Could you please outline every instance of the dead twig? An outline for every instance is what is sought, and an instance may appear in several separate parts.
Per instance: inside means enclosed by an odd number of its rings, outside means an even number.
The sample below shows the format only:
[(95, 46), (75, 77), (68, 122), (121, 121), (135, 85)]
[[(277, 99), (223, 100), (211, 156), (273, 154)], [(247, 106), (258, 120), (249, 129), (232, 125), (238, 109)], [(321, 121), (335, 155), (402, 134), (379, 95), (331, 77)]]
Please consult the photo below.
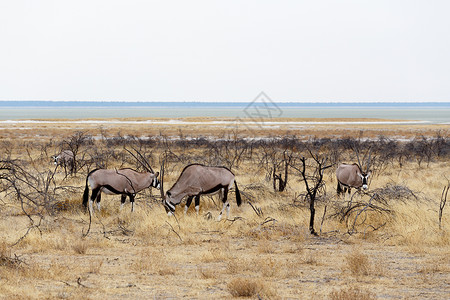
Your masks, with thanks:
[(166, 221), (166, 223), (170, 226), (171, 230), (175, 233), (180, 240), (181, 241), (183, 241), (180, 235), (175, 231), (173, 227), (170, 223)]
[(324, 208), (324, 212), (323, 214), (321, 223), (320, 228), (320, 234), (322, 234), (322, 228), (325, 218), (327, 207), (327, 205), (325, 205)]
[(262, 217), (263, 217), (263, 212), (261, 208), (255, 206), (250, 202), (252, 201), (248, 201), (249, 204), (252, 208), (256, 214), (257, 216)]
[(442, 229), (441, 224), (443, 212), (443, 210), (445, 206), (447, 199), (448, 192), (450, 188), (450, 184), (449, 184), (443, 189), (440, 201), (439, 212), (439, 229)]
[(84, 230), (82, 230), (82, 236), (83, 238), (87, 237), (87, 236), (89, 233), (91, 228), (92, 220), (92, 215), (90, 211), (89, 213), (89, 221), (88, 228), (86, 233), (83, 233)]
[(87, 286), (82, 283), (81, 282), (81, 277), (78, 277), (77, 282), (78, 285), (85, 288), (88, 288), (88, 286)]

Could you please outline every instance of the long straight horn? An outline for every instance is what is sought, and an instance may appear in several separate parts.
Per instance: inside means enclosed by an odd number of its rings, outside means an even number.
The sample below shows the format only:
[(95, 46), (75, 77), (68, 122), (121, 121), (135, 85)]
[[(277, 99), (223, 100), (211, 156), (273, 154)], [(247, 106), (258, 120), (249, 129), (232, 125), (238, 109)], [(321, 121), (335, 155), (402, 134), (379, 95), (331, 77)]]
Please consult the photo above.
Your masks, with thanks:
[(146, 169), (150, 171), (150, 172), (154, 174), (155, 173), (147, 160), (140, 152), (133, 148), (142, 160), (144, 163), (144, 168), (148, 168)]
[(366, 173), (369, 172), (371, 160), (371, 149), (369, 149), (369, 154), (367, 162), (367, 166)]
[(164, 161), (165, 163), (164, 159), (161, 164), (160, 175), (160, 188), (161, 198), (164, 199), (165, 192), (164, 191)]
[(136, 159), (148, 172), (150, 172), (154, 174), (154, 172), (147, 160), (145, 159), (141, 153), (134, 148), (133, 149), (137, 154), (140, 157), (138, 157), (125, 147), (123, 148)]
[(362, 170), (362, 166), (360, 160), (358, 151), (356, 147), (355, 148), (354, 150), (356, 154), (357, 155), (358, 165), (362, 173), (363, 168)]

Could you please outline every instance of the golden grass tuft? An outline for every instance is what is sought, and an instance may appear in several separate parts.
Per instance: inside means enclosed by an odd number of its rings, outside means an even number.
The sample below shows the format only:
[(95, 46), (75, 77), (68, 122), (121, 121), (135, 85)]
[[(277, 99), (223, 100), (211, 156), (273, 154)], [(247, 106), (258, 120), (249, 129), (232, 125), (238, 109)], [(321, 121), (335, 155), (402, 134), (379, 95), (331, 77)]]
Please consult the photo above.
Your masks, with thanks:
[(329, 299), (332, 300), (357, 300), (355, 299), (362, 300), (375, 300), (376, 296), (372, 293), (364, 290), (362, 290), (358, 287), (352, 287), (348, 288), (345, 288), (338, 291), (334, 291), (329, 295)]
[(198, 266), (197, 269), (198, 275), (199, 273), (200, 278), (205, 279), (214, 279), (218, 278), (218, 274), (217, 271), (212, 269), (213, 268), (208, 268), (200, 266)]
[(276, 293), (271, 287), (271, 286), (260, 279), (256, 279), (241, 277), (232, 279), (227, 285), (227, 289), (233, 297), (253, 297), (257, 296), (259, 298), (272, 298), (276, 297)]
[(259, 282), (253, 279), (243, 278), (234, 278), (236, 279), (232, 279), (228, 284), (227, 287), (232, 296), (237, 297), (251, 297), (256, 296), (256, 295), (261, 288)]
[(357, 276), (363, 276), (370, 275), (372, 270), (372, 266), (370, 261), (368, 255), (365, 254), (361, 252), (361, 250), (354, 248), (352, 252), (345, 257), (345, 264), (343, 268), (345, 270), (349, 270), (352, 275)]
[(76, 252), (74, 253), (81, 254), (86, 254), (87, 251), (89, 247), (87, 242), (83, 240), (81, 240), (76, 242), (72, 245), (72, 249)]

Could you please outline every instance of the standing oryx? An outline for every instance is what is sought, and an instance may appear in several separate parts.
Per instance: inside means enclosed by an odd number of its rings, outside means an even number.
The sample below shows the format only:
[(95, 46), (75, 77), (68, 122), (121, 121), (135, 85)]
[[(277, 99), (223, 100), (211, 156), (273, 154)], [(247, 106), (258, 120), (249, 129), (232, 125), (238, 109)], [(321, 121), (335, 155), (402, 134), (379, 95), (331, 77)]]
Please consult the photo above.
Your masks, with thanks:
[(212, 167), (199, 164), (191, 164), (184, 168), (175, 184), (164, 194), (163, 187), (161, 190), (163, 197), (163, 203), (167, 213), (170, 215), (174, 213), (176, 205), (180, 203), (185, 196), (188, 196), (185, 210), (186, 211), (195, 196), (195, 207), (198, 214), (199, 207), (200, 195), (205, 194), (211, 194), (220, 191), (222, 194), (223, 207), (218, 218), (220, 220), (225, 209), (226, 209), (228, 218), (230, 210), (230, 205), (227, 198), (229, 189), (232, 188), (233, 182), (235, 187), (235, 192), (237, 205), (241, 206), (241, 196), (233, 173), (227, 167)]
[(360, 189), (361, 187), (365, 190), (368, 189), (368, 178), (372, 172), (369, 170), (370, 164), (370, 151), (369, 156), (366, 166), (366, 170), (364, 172), (360, 162), (358, 152), (356, 152), (358, 160), (358, 164), (346, 164), (344, 163), (339, 165), (336, 171), (337, 182), (337, 194), (345, 193), (348, 189), (349, 196), (352, 188)]
[(55, 165), (64, 167), (67, 176), (67, 167), (69, 170), (70, 175), (74, 172), (75, 164), (75, 157), (74, 153), (70, 150), (63, 150), (57, 155), (52, 156)]
[(127, 196), (128, 196), (132, 205), (131, 211), (134, 211), (134, 200), (136, 193), (137, 193), (146, 188), (153, 187), (159, 189), (160, 187), (160, 183), (158, 179), (159, 172), (155, 173), (151, 172), (138, 172), (128, 168), (116, 170), (100, 169), (96, 169), (90, 172), (87, 177), (83, 198), (83, 206), (87, 207), (89, 192), (89, 184), (92, 190), (92, 194), (89, 200), (89, 212), (93, 214), (93, 209), (92, 205), (95, 199), (99, 210), (100, 210), (101, 193), (110, 194), (121, 194), (121, 207), (123, 207)]

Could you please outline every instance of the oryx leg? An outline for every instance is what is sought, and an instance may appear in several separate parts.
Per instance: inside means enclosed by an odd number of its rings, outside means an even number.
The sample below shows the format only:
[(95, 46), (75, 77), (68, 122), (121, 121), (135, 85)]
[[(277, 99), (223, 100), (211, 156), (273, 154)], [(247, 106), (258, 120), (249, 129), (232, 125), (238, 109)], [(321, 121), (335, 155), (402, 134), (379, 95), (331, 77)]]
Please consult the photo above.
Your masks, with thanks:
[(100, 210), (100, 204), (102, 191), (100, 190), (97, 195), (96, 200), (96, 202), (97, 206), (99, 212)]
[(230, 205), (227, 198), (228, 191), (228, 187), (224, 187), (226, 188), (223, 188), (223, 197), (222, 201), (223, 203), (223, 207), (219, 215), (218, 220), (219, 221), (221, 220), (222, 216), (222, 215), (226, 208), (227, 214), (227, 218), (229, 217), (230, 207)]
[(193, 196), (188, 196), (188, 198), (187, 198), (184, 210), (184, 214), (186, 214), (188, 210), (190, 205), (191, 205), (192, 201), (192, 199), (195, 197)]
[(199, 207), (200, 199), (200, 195), (196, 195), (195, 198), (195, 207), (196, 213), (198, 216), (199, 212)]
[(134, 212), (134, 206), (135, 198), (135, 194), (129, 194), (129, 196), (131, 204), (131, 212)]
[(94, 201), (97, 197), (100, 192), (101, 194), (101, 187), (96, 187), (98, 188), (92, 189), (92, 194), (89, 200), (89, 210), (90, 214), (93, 214), (94, 212), (93, 207), (93, 203)]
[(352, 200), (351, 188), (348, 185), (346, 188), (345, 186), (344, 193), (344, 200), (348, 201), (350, 206), (350, 204)]
[(122, 209), (125, 203), (127, 195), (125, 194), (121, 194), (121, 202), (120, 209)]

